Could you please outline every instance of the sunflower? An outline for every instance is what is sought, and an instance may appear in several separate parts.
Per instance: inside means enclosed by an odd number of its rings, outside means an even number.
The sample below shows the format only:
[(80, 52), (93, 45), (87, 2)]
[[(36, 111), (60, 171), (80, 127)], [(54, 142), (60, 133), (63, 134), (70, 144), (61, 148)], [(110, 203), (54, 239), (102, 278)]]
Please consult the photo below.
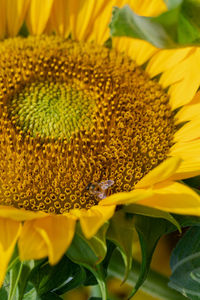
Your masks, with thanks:
[[(103, 44), (109, 39), (108, 25), (114, 5), (122, 6), (125, 1), (79, 1), (51, 0), (12, 1), (0, 1), (0, 35), (2, 39), (9, 37), (1, 42), (0, 53), (1, 68), (0, 75), (0, 148), (0, 226), (1, 230), (0, 243), (0, 282), (3, 282), (7, 266), (17, 242), (21, 260), (40, 259), (48, 256), (50, 264), (57, 263), (70, 245), (74, 235), (78, 220), (86, 238), (91, 238), (105, 222), (113, 216), (117, 205), (128, 205), (134, 203), (180, 214), (200, 215), (200, 197), (179, 180), (200, 174), (199, 148), (200, 149), (198, 112), (200, 107), (198, 89), (200, 81), (199, 75), (200, 50), (193, 47), (175, 50), (159, 50), (146, 42), (125, 38), (114, 38), (112, 50)], [(156, 15), (167, 9), (161, 0), (150, 1), (128, 0), (132, 8), (141, 15)], [(28, 38), (16, 37), (24, 21), (30, 34)]]

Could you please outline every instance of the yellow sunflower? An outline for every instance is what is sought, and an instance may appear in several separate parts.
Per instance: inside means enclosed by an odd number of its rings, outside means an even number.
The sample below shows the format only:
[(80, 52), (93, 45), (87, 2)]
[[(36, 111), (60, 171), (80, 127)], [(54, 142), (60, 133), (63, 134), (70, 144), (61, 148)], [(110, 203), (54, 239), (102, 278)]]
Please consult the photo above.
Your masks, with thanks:
[[(187, 186), (177, 181), (200, 174), (200, 163), (199, 116), (200, 100), (197, 92), (200, 82), (199, 68), (200, 60), (200, 49), (192, 47), (176, 50), (159, 50), (146, 42), (125, 38), (113, 38), (113, 49), (103, 46), (109, 35), (108, 27), (113, 5), (121, 6), (126, 2), (140, 15), (155, 15), (167, 9), (161, 0), (148, 1), (132, 0), (95, 1), (35, 0), (0, 0), (0, 38), (13, 37), (1, 41), (0, 54), (1, 67), (0, 74), (0, 96), (1, 100), (0, 125), (0, 232), (0, 284), (3, 281), (8, 263), (17, 242), (21, 260), (38, 259), (48, 256), (50, 264), (57, 263), (69, 246), (74, 236), (76, 223), (79, 219), (83, 233), (89, 240), (105, 222), (113, 216), (117, 205), (127, 205), (135, 203), (160, 209), (169, 212), (183, 214), (200, 215), (200, 197)], [(31, 36), (27, 38), (16, 37), (24, 21)], [(159, 80), (153, 77), (160, 75)], [(144, 70), (144, 62), (148, 66)]]

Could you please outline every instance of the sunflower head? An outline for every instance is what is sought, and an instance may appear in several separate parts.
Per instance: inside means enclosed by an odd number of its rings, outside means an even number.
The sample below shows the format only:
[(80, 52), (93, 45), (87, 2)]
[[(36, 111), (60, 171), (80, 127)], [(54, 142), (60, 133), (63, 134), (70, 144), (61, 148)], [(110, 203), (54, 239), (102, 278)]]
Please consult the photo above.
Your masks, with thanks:
[[(113, 5), (122, 5), (124, 1), (118, 0), (108, 1), (32, 0), (8, 1), (0, 0), (0, 13), (6, 18), (0, 18), (0, 38), (15, 36), (24, 23), (21, 33), (25, 29), (35, 36), (11, 38), (2, 41), (0, 49), (0, 228), (0, 284), (3, 282), (7, 267), (14, 251), (15, 244), (21, 261), (48, 257), (51, 265), (58, 263), (63, 255), (59, 266), (75, 279), (76, 270), (81, 270), (77, 277), (83, 277), (86, 284), (84, 267), (89, 269), (95, 275), (102, 290), (102, 299), (106, 300), (106, 291), (103, 270), (115, 245), (121, 251), (126, 267), (126, 275), (130, 272), (135, 229), (139, 234), (141, 245), (148, 262), (159, 236), (165, 233), (169, 221), (180, 230), (179, 222), (168, 212), (195, 215), (200, 215), (200, 197), (195, 191), (176, 181), (199, 174), (200, 167), (199, 152), (200, 147), (199, 132), (199, 115), (200, 103), (198, 95), (192, 100), (199, 86), (199, 69), (200, 53), (199, 49), (189, 47), (170, 51), (158, 49), (144, 41), (122, 37), (112, 38), (112, 47), (105, 43), (109, 36), (108, 24), (110, 20)], [(166, 6), (162, 0), (149, 1), (143, 0), (127, 1), (134, 10), (137, 20), (153, 21), (152, 17), (166, 10)], [(38, 283), (40, 269), (47, 280), (46, 274), (56, 270), (55, 282), (57, 282), (57, 266), (52, 268), (45, 263), (38, 264), (28, 279), (36, 274)], [(14, 285), (11, 281), (10, 287), (16, 289), (18, 282), (29, 268), (22, 263)], [(62, 290), (75, 281), (69, 281), (64, 273), (64, 285), (58, 285)], [(55, 288), (43, 296), (55, 295), (59, 291)], [(115, 266), (123, 265), (117, 256)], [(17, 258), (12, 261), (12, 265), (20, 263)], [(8, 298), (14, 297), (12, 290)], [(11, 10), (13, 17), (8, 17)], [(50, 276), (50, 282), (55, 281)], [(46, 33), (54, 35), (40, 35)]]
[(127, 57), (109, 49), (92, 44), (76, 42), (60, 38), (42, 36), (37, 38), (31, 37), (26, 39), (18, 38), (4, 42), (4, 48), (0, 54), (3, 67), (1, 74), (1, 148), (1, 204), (29, 210), (39, 210), (50, 213), (64, 213), (73, 208), (89, 208), (95, 205), (108, 194), (132, 190), (135, 184), (147, 173), (165, 159), (169, 150), (173, 143), (173, 135), (175, 128), (172, 111), (168, 102), (168, 97), (159, 84), (149, 79), (148, 75), (132, 61)]

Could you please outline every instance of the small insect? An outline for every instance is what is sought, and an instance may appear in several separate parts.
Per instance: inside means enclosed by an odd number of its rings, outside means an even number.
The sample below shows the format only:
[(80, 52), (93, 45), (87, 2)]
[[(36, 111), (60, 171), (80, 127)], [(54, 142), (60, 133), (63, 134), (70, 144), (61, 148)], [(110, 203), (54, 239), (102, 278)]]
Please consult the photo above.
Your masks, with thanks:
[(114, 183), (114, 181), (112, 180), (106, 180), (108, 181), (104, 181), (99, 183), (95, 182), (97, 183), (89, 183), (89, 184), (86, 189), (89, 190), (90, 193), (97, 196), (98, 198), (102, 200), (103, 199), (107, 197), (107, 194), (106, 193), (108, 188), (112, 186)]

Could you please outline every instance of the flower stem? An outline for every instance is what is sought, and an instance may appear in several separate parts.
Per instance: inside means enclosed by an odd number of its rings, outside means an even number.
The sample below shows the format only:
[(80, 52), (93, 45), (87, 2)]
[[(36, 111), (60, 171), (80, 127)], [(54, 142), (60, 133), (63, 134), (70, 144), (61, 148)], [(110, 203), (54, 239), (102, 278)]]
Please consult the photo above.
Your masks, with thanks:
[(16, 291), (17, 287), (20, 277), (23, 267), (23, 263), (21, 261), (18, 273), (15, 279), (14, 269), (13, 271), (11, 268), (10, 273), (10, 286), (8, 300), (13, 300), (16, 296)]
[(17, 255), (17, 257), (13, 259), (11, 263), (9, 265), (7, 269), (7, 272), (9, 272), (14, 266), (18, 261), (19, 263), (19, 258)]
[[(140, 289), (153, 297), (154, 297), (161, 300), (185, 300), (186, 298), (182, 295), (176, 291), (167, 286), (169, 285), (168, 284), (169, 278), (166, 277), (157, 272), (150, 270), (146, 280)], [(110, 261), (108, 272), (109, 275), (118, 278), (122, 280), (124, 279), (124, 266), (123, 261), (119, 252), (115, 252), (112, 257)], [(140, 263), (134, 260), (132, 270), (131, 270), (126, 282), (132, 286), (134, 286), (136, 283), (140, 273), (140, 269), (141, 265)]]
[(97, 279), (101, 293), (102, 300), (107, 300), (108, 299), (107, 296), (107, 290), (105, 282)]

